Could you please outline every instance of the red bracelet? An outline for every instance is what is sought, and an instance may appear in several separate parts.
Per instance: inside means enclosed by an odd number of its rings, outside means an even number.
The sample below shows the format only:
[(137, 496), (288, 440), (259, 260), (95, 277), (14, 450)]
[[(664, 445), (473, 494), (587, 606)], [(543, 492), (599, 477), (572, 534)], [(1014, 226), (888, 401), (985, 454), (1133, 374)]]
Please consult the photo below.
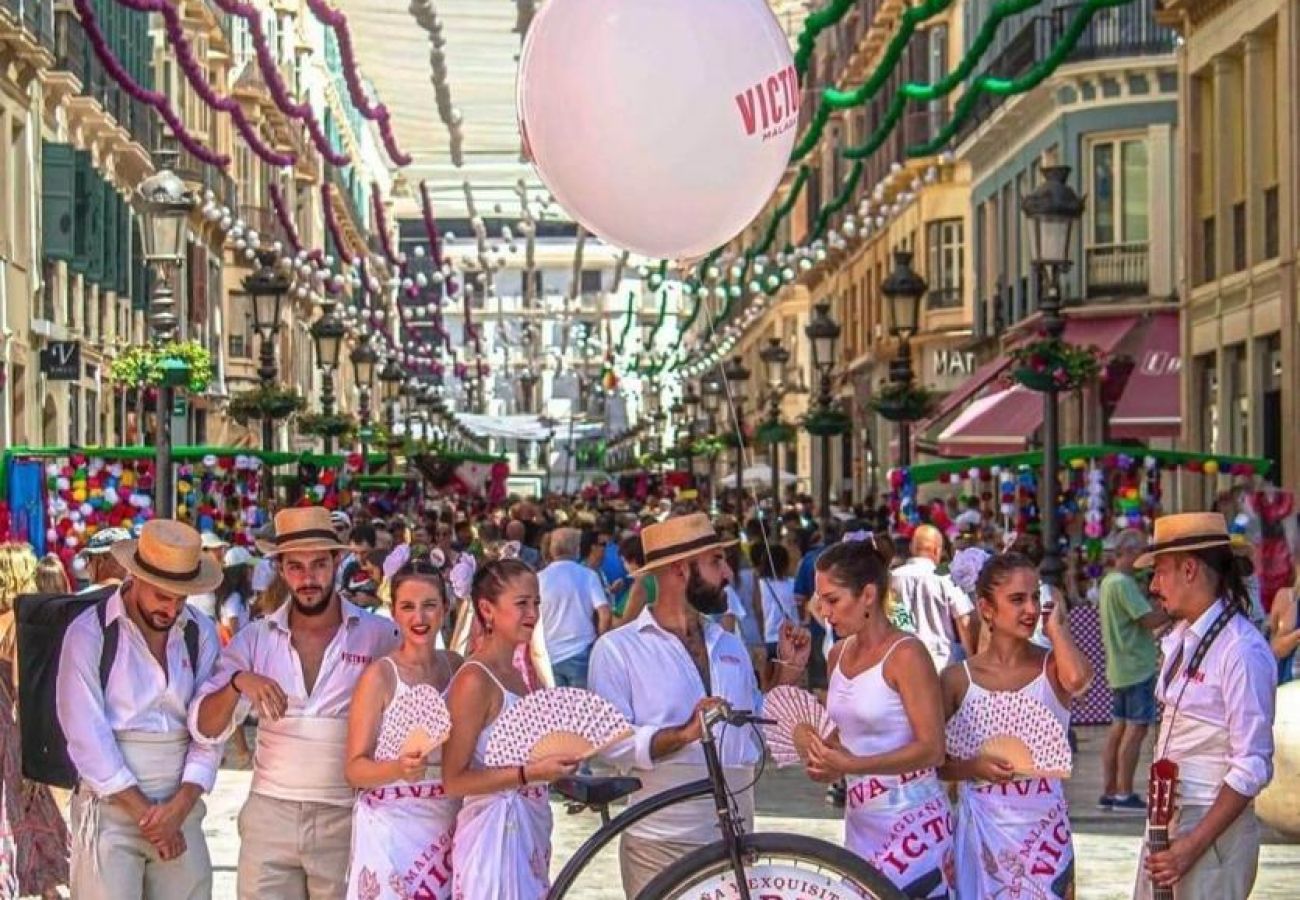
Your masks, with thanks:
[(520, 787), (527, 787), (526, 770), (526, 766), (521, 764), (518, 768), (518, 776)]

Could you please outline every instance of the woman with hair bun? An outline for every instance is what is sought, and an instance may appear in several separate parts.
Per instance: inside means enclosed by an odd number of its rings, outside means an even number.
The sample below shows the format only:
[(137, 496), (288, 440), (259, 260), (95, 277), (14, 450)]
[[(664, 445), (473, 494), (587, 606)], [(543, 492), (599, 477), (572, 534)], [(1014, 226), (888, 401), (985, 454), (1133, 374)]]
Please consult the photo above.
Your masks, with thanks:
[(490, 561), (475, 572), (470, 592), (473, 612), (483, 633), (480, 643), (453, 680), (447, 697), (453, 731), (443, 750), (443, 781), (449, 793), (466, 798), (457, 820), (453, 854), (453, 896), (459, 900), (539, 900), (548, 891), (552, 820), (546, 784), (576, 772), (580, 759), (554, 755), (518, 767), (485, 767), (485, 753), (498, 717), (531, 690), (515, 664), (516, 654), (524, 651), (539, 623), (540, 590), (537, 577), (529, 566), (515, 557)]
[(951, 896), (953, 819), (948, 799), (935, 769), (943, 760), (943, 723), (939, 679), (924, 643), (890, 623), (888, 607), (889, 572), (887, 563), (870, 540), (836, 544), (821, 554), (815, 565), (816, 590), (822, 614), (836, 634), (847, 636), (829, 653), (828, 711), (838, 730), (826, 741), (814, 738), (808, 752), (807, 772), (814, 780), (829, 784), (846, 777), (845, 846), (879, 869), (909, 898), (947, 898)]
[[(984, 647), (972, 659), (948, 667), (942, 674), (944, 711), (948, 719), (946, 743), (948, 761), (939, 771), (945, 780), (959, 782), (956, 840), (958, 866), (954, 888), (958, 897), (1035, 896), (1049, 899), (1073, 896), (1074, 858), (1068, 808), (1060, 777), (1069, 766), (1069, 701), (1087, 689), (1092, 677), (1092, 665), (1072, 640), (1059, 591), (1047, 612), (1039, 606), (1039, 572), (1028, 557), (1011, 552), (986, 560), (976, 582), (977, 609), (989, 637)], [(1031, 753), (1036, 757), (1055, 759), (1062, 769), (1038, 770), (1025, 756)], [(1045, 614), (1044, 631), (1052, 646), (1050, 651), (1032, 642), (1037, 626)]]

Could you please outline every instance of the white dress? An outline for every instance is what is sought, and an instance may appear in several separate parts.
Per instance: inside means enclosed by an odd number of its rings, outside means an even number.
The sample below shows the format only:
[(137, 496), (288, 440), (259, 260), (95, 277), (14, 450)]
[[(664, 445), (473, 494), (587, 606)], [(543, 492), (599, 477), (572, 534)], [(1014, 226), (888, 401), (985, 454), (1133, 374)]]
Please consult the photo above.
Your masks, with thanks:
[[(953, 864), (953, 817), (947, 796), (934, 768), (901, 775), (850, 776), (847, 780), (845, 824), (845, 846), (878, 869), (909, 898), (948, 898)], [(829, 681), (827, 711), (837, 727), (842, 744), (852, 755), (871, 756), (896, 750), (916, 740), (899, 695), (884, 679), (884, 664), (901, 642), (919, 639), (909, 636), (898, 639), (878, 664), (849, 679), (841, 670), (843, 651)]]
[[(442, 752), (438, 749), (432, 756), (428, 780), (410, 784), (404, 781), (359, 792), (354, 808), (347, 900), (406, 900), (417, 897), (433, 900), (451, 900), (451, 870), (452, 844), (457, 813), (461, 804), (459, 798), (448, 797), (436, 770)], [(437, 689), (427, 684), (408, 685), (403, 681), (393, 661), (386, 657), (396, 679), (395, 694), (383, 713), (374, 758), (378, 761), (396, 760), (409, 733), (419, 727), (432, 734), (438, 727), (427, 714), (430, 696), (437, 697)]]
[[(541, 784), (487, 795), (466, 797), (457, 820), (452, 859), (454, 900), (540, 900), (548, 894), (552, 823), (547, 785)], [(473, 753), (472, 764), (482, 769), (488, 743), (495, 725), (495, 719), (480, 734)], [(491, 678), (503, 695), (502, 714), (519, 700), (520, 696), (508, 690), (485, 666), (471, 660), (465, 664), (478, 666)]]
[[(1073, 881), (1074, 852), (1066, 799), (1060, 779), (1038, 777), (1014, 780), (1000, 785), (966, 782), (960, 784), (956, 836), (957, 860), (957, 896), (998, 900), (1054, 900), (1065, 897)], [(950, 757), (969, 758), (956, 748), (978, 746), (1007, 728), (995, 725), (991, 707), (998, 695), (1015, 693), (1042, 704), (1068, 730), (1069, 712), (1059, 701), (1046, 674), (1046, 655), (1042, 674), (1016, 692), (990, 692), (974, 682), (965, 663), (969, 685), (959, 707), (947, 727), (947, 743)], [(1029, 724), (1018, 733), (1029, 734)]]

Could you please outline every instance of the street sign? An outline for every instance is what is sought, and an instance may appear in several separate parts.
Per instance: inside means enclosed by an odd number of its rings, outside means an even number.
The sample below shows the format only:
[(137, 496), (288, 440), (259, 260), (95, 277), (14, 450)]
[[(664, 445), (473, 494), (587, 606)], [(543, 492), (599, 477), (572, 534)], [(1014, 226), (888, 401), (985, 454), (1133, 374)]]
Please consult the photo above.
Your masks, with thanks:
[(53, 341), (40, 351), (40, 371), (49, 381), (78, 381), (82, 375), (81, 345), (79, 341)]
[(360, 441), (369, 442), (373, 441), (375, 434), (374, 428), (367, 426), (360, 429), (359, 434)]
[(173, 405), (172, 414), (174, 418), (187, 416), (188, 410), (188, 401), (185, 395), (178, 395), (174, 398)]

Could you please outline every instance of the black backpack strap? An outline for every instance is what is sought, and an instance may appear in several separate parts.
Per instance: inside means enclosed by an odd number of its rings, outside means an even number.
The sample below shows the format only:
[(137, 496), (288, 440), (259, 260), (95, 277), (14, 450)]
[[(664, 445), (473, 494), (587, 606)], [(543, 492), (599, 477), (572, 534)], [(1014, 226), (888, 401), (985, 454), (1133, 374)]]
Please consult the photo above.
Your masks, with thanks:
[(184, 628), (184, 640), (196, 687), (198, 683), (198, 665), (200, 650), (200, 631), (197, 622), (191, 618), (186, 621)]
[(106, 618), (106, 607), (110, 598), (106, 597), (96, 604), (96, 613), (103, 636), (99, 665), (99, 671), (101, 690), (106, 692), (110, 675), (116, 658), (119, 639), (119, 622), (107, 623)]

